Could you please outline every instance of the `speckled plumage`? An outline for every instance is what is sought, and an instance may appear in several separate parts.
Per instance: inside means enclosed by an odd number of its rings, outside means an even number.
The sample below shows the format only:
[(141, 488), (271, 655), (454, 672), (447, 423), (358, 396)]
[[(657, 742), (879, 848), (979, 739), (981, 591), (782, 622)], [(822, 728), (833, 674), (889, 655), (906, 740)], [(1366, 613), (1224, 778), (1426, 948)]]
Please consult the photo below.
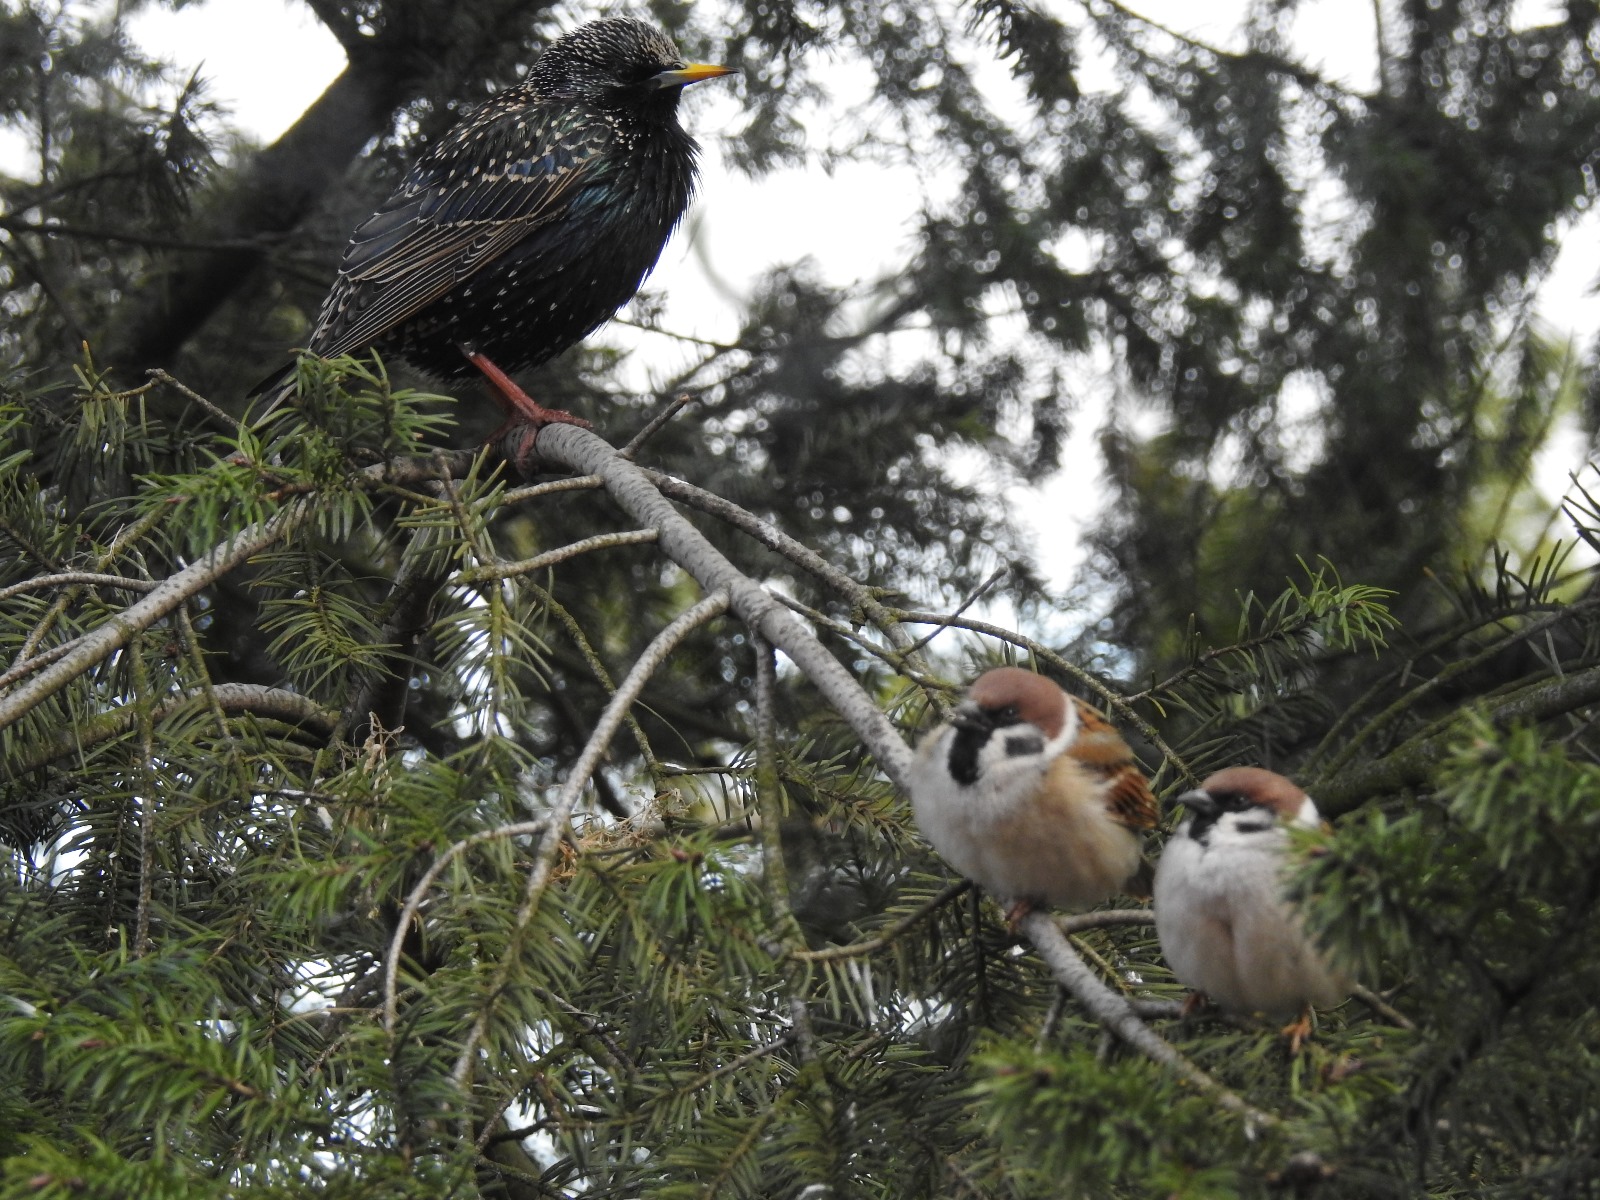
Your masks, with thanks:
[(438, 377), (460, 377), (474, 371), (462, 349), (477, 350), (509, 372), (541, 364), (591, 333), (634, 295), (688, 206), (695, 180), (696, 145), (676, 120), (681, 86), (728, 71), (686, 64), (667, 36), (635, 19), (616, 18), (588, 23), (551, 44), (522, 84), (507, 89), (478, 108), (424, 153), (383, 206), (355, 230), (306, 346), (325, 358), (374, 346)]

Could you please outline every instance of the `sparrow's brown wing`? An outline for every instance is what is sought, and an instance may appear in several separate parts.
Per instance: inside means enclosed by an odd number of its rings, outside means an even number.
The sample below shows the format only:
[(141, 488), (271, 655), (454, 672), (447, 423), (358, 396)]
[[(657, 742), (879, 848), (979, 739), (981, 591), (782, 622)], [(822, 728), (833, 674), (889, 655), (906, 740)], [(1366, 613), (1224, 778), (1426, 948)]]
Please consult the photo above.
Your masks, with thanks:
[(1079, 716), (1080, 732), (1066, 753), (1107, 782), (1104, 797), (1107, 808), (1115, 820), (1132, 829), (1143, 830), (1155, 828), (1159, 819), (1159, 807), (1146, 779), (1135, 763), (1131, 750), (1116, 729), (1095, 709), (1074, 697), (1072, 701)]

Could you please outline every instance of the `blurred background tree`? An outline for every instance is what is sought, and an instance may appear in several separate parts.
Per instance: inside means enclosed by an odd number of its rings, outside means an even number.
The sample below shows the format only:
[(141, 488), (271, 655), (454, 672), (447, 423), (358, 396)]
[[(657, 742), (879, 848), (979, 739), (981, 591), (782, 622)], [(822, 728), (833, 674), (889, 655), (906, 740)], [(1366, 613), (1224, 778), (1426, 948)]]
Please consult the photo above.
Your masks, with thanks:
[[(587, 414), (620, 445), (679, 391), (695, 402), (638, 451), (651, 467), (706, 489), (667, 493), (717, 518), (703, 532), (743, 570), (789, 598), (909, 736), (979, 663), (1018, 653), (1115, 710), (1164, 788), (1229, 761), (1264, 762), (1307, 781), (1340, 831), (1301, 880), (1317, 920), (1419, 1024), (1409, 1034), (1350, 1004), (1292, 1065), (1266, 1030), (1162, 1023), (1165, 1035), (1282, 1125), (1256, 1131), (1136, 1057), (1111, 1051), (987, 908), (944, 896), (942, 869), (803, 671), (780, 671), (770, 705), (755, 703), (760, 648), (738, 620), (703, 623), (644, 688), (632, 739), (612, 746), (566, 849), (530, 830), (593, 732), (612, 685), (699, 588), (651, 546), (620, 544), (515, 574), (503, 567), (629, 524), (595, 491), (517, 493), (469, 455), (497, 417), (471, 388), (451, 407), (368, 362), (329, 367), (301, 410), (249, 433), (243, 396), (305, 333), (347, 235), (428, 141), (521, 72), (553, 34), (595, 14), (523, 0), (306, 0), (348, 53), (346, 71), (277, 142), (254, 148), (227, 130), (195, 65), (156, 62), (130, 40), (135, 5), (0, 0), (0, 119), (15, 156), (0, 183), (0, 346), (6, 386), (0, 476), (0, 675), (13, 700), (90, 632), (254, 522), (295, 516), (161, 619), (4, 718), (0, 835), (11, 855), (0, 924), (0, 1195), (907, 1195), (1594, 1194), (1597, 780), (1587, 706), (1600, 697), (1591, 577), (1600, 513), (1578, 485), (1558, 523), (1531, 472), (1557, 435), (1593, 439), (1594, 364), (1534, 316), (1538, 287), (1593, 196), (1600, 145), (1600, 18), (1592, 6), (1405, 0), (1378, 4), (1374, 88), (1322, 78), (1290, 37), (1301, 3), (1249, 4), (1237, 37), (1212, 46), (1118, 4), (655, 5), (650, 14), (693, 55), (744, 69), (723, 159), (753, 176), (795, 164), (917, 165), (930, 179), (908, 260), (842, 288), (804, 262), (782, 264), (748, 295), (737, 339), (682, 340), (652, 396), (629, 395), (605, 338), (530, 375), (533, 395)], [(1070, 518), (1093, 521), (1091, 569), (1074, 582), (1044, 577), (1001, 491), (1058, 472), (1070, 431), (1104, 395), (1104, 494), (1076, 499)], [(1146, 1000), (1177, 995), (1143, 926), (1080, 934), (1107, 979)], [(426, 446), (463, 452), (380, 486), (372, 465)], [(770, 553), (747, 534), (762, 518), (843, 574)], [(380, 1023), (386, 950), (398, 929), (404, 951), (392, 1029)], [(447, 847), (500, 828), (452, 856), (419, 916), (402, 905)], [(979, 636), (956, 610), (974, 596), (1018, 629)], [(763, 712), (776, 714), (775, 778), (751, 754)], [(524, 879), (546, 863), (555, 876), (530, 917), (517, 913)], [(860, 73), (871, 93), (844, 118), (826, 103)], [(629, 320), (671, 334), (657, 298), (643, 297)], [(894, 931), (861, 955), (815, 954)]]

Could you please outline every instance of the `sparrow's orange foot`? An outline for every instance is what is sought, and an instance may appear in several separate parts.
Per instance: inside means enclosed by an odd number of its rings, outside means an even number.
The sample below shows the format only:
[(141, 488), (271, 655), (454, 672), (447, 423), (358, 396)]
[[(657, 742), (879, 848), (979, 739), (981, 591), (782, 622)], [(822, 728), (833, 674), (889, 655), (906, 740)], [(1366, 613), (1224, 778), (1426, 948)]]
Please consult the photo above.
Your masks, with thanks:
[(1023, 899), (1014, 901), (1006, 911), (1006, 921), (1009, 932), (1014, 935), (1018, 933), (1022, 920), (1033, 911), (1035, 906), (1032, 900)]
[(1289, 1038), (1291, 1056), (1297, 1055), (1302, 1047), (1310, 1038), (1314, 1029), (1312, 1010), (1309, 1004), (1301, 1013), (1298, 1019), (1281, 1030), (1282, 1035)]
[(1186, 1020), (1191, 1018), (1210, 1004), (1209, 998), (1203, 991), (1195, 990), (1185, 997), (1180, 1007), (1180, 1019)]
[[(582, 428), (591, 428), (591, 422), (562, 410), (545, 408), (537, 403), (488, 357), (467, 346), (461, 346), (463, 354), (485, 377), (492, 393), (507, 411), (516, 415), (507, 425), (525, 423), (537, 426), (560, 423), (577, 425)], [(503, 427), (499, 434), (503, 434), (507, 427)]]

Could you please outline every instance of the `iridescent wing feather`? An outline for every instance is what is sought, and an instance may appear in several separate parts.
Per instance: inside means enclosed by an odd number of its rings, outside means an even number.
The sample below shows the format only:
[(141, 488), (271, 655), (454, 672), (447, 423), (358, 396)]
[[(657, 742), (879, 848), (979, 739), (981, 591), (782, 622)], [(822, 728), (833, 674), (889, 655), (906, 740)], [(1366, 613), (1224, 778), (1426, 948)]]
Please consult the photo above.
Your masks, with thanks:
[[(602, 122), (561, 131), (530, 128), (509, 103), (486, 112), (416, 164), (399, 190), (355, 231), (341, 263), (340, 273), (308, 344), (319, 354), (330, 357), (369, 346), (446, 295), (467, 278), (546, 225), (563, 217), (579, 192), (597, 183), (609, 157), (602, 152), (611, 132)], [(554, 145), (537, 158), (526, 157), (527, 146)], [(499, 152), (484, 156), (484, 143), (498, 144)]]

